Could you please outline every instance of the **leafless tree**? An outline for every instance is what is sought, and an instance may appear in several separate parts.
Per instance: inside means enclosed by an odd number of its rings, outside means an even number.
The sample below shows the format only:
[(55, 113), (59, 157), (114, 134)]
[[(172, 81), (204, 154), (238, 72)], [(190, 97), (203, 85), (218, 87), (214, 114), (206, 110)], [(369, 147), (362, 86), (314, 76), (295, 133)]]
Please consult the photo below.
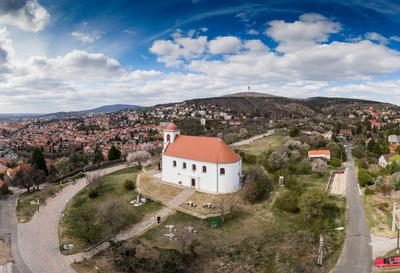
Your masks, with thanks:
[(315, 172), (320, 172), (320, 173), (324, 171), (327, 166), (327, 164), (325, 160), (319, 159), (317, 159), (312, 162), (312, 170)]
[(149, 161), (150, 156), (149, 152), (145, 151), (135, 151), (137, 152), (129, 153), (127, 157), (127, 162), (130, 163), (134, 162), (138, 162), (139, 166), (142, 166), (142, 163), (147, 161), (148, 159)]
[(221, 218), (221, 221), (224, 222), (226, 218), (226, 216), (232, 213), (237, 207), (237, 203), (239, 199), (236, 193), (232, 193), (234, 194), (224, 194), (218, 195), (214, 201), (216, 209)]
[(384, 197), (389, 196), (393, 190), (394, 187), (390, 184), (388, 183), (384, 183), (380, 186), (380, 190), (383, 196)]
[(20, 167), (14, 176), (8, 178), (8, 182), (12, 185), (19, 187), (26, 188), (29, 193), (31, 189), (31, 187), (36, 186), (38, 190), (39, 189), (39, 185), (44, 182), (45, 182), (45, 176), (44, 172), (35, 168), (30, 167), (29, 165), (25, 164)]

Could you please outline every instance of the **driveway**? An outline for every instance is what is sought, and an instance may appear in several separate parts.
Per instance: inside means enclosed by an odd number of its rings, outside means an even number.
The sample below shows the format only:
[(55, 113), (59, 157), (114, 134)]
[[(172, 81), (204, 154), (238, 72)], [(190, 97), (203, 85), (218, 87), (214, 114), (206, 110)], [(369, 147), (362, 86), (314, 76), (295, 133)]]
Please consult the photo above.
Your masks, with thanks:
[(247, 139), (242, 140), (238, 142), (230, 144), (231, 147), (236, 147), (244, 145), (249, 144), (258, 139), (260, 139), (271, 135), (275, 133), (275, 130), (269, 130), (268, 132), (263, 134), (257, 135)]
[(15, 207), (16, 199), (19, 194), (17, 191), (11, 197), (6, 200), (0, 200), (0, 234), (11, 234), (11, 246), (12, 256), (14, 260), (13, 271), (15, 273), (32, 273), (26, 265), (21, 257), (19, 252), (17, 230), (17, 223), (15, 213)]
[[(69, 265), (73, 262), (74, 256), (66, 256), (62, 255), (59, 249), (58, 231), (58, 227), (61, 213), (64, 209), (68, 201), (82, 189), (86, 186), (86, 179), (84, 178), (75, 181), (77, 182), (66, 187), (56, 197), (48, 199), (46, 206), (40, 208), (40, 211), (36, 213), (29, 223), (18, 224), (18, 230), (19, 250), (23, 259), (28, 267), (30, 268), (32, 273), (76, 273)], [(125, 168), (125, 163), (117, 166), (91, 172), (96, 174), (103, 175)], [(23, 271), (20, 273), (31, 272), (29, 271)]]
[(334, 273), (367, 273), (371, 272), (372, 262), (372, 251), (370, 243), (371, 239), (367, 221), (366, 219), (358, 185), (358, 181), (355, 173), (354, 162), (351, 153), (351, 146), (349, 143), (347, 150), (347, 158), (348, 156), (347, 166), (348, 170), (347, 175), (347, 187), (346, 191), (347, 207), (347, 224), (345, 245), (341, 256), (339, 259), (337, 264), (331, 272)]

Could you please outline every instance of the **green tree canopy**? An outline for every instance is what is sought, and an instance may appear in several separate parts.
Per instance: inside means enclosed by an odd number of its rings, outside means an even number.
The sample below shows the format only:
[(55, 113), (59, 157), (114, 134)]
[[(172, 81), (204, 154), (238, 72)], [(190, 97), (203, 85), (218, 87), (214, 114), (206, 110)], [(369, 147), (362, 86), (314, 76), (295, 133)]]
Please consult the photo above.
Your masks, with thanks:
[(110, 161), (120, 159), (121, 155), (121, 154), (120, 150), (113, 145), (110, 149), (108, 153), (108, 158)]
[(42, 149), (36, 148), (33, 151), (30, 163), (32, 164), (30, 165), (36, 169), (41, 170), (42, 170), (47, 176), (49, 172), (48, 171), (45, 159), (41, 150)]
[(99, 148), (100, 147), (96, 147), (95, 152), (94, 150), (93, 163), (99, 163), (105, 160), (104, 159), (102, 152)]

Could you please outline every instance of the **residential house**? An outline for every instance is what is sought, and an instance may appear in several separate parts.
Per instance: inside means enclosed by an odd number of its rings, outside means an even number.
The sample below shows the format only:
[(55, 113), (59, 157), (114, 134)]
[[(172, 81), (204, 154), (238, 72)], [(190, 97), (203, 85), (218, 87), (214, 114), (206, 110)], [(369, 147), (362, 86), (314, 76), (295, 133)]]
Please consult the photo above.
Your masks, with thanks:
[(380, 166), (385, 168), (389, 163), (390, 165), (390, 158), (394, 155), (389, 154), (386, 154), (382, 155), (379, 159), (379, 164)]
[(308, 158), (310, 159), (314, 159), (318, 158), (328, 160), (332, 159), (331, 158), (331, 152), (328, 150), (310, 150), (308, 153)]

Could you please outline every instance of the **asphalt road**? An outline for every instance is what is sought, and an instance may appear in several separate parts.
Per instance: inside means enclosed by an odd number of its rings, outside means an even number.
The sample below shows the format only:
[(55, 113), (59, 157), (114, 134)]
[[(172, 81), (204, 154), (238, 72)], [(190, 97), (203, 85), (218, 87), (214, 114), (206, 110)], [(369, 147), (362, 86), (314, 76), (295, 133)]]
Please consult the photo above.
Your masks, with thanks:
[(347, 163), (348, 171), (346, 195), (347, 203), (347, 219), (346, 238), (344, 248), (341, 256), (339, 259), (337, 264), (331, 273), (370, 273), (372, 266), (372, 249), (370, 243), (371, 239), (367, 221), (365, 216), (364, 209), (358, 185), (358, 182), (355, 171), (354, 164), (351, 153), (351, 146), (349, 143), (347, 150), (347, 155), (348, 159)]
[(15, 194), (6, 200), (0, 200), (0, 233), (5, 234), (11, 234), (11, 240), (12, 254), (14, 261), (13, 269), (13, 273), (31, 273), (31, 271), (26, 265), (20, 255), (18, 243), (17, 229), (17, 225), (15, 213), (15, 204), (18, 194)]

